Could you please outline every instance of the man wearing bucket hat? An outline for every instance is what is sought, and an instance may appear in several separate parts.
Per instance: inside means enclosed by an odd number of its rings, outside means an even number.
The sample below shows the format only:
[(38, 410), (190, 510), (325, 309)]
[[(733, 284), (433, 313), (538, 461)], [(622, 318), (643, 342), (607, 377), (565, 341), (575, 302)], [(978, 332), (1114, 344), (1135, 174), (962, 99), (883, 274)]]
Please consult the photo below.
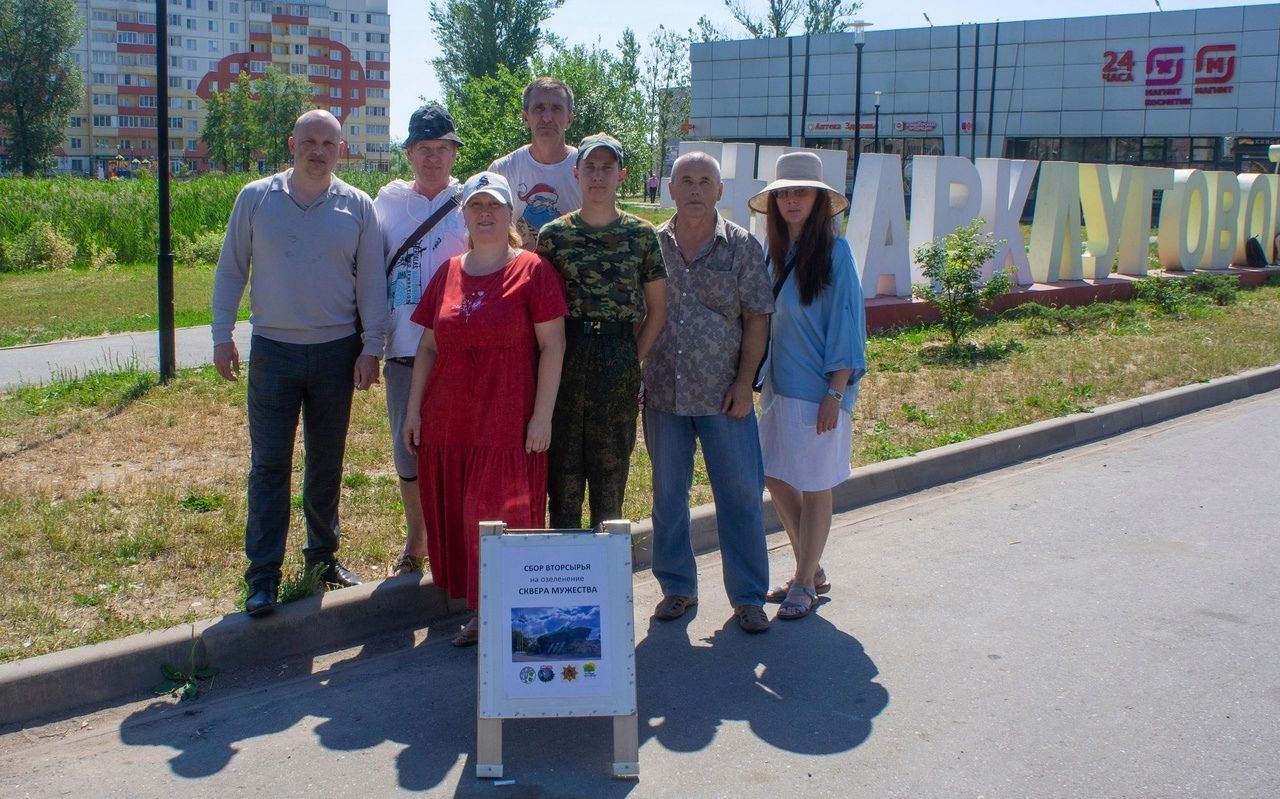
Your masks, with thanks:
[(589, 486), (590, 526), (621, 517), (631, 453), (635, 445), (641, 363), (661, 330), (665, 320), (665, 268), (654, 226), (616, 207), (616, 190), (626, 176), (621, 143), (604, 132), (585, 137), (578, 146), (575, 171), (583, 200), (582, 208), (546, 224), (539, 234), (536, 250), (555, 266), (565, 281), (569, 313), (566, 323), (566, 354), (553, 420), (548, 487), (551, 527), (580, 528), (583, 502)]
[(495, 160), (489, 170), (504, 176), (512, 187), (516, 225), (525, 249), (534, 249), (538, 233), (544, 224), (580, 207), (582, 199), (575, 175), (576, 151), (566, 143), (566, 132), (574, 120), (574, 93), (564, 81), (549, 77), (539, 77), (524, 88), (522, 100), (522, 122), (530, 131), (531, 143)]
[(461, 143), (449, 112), (437, 104), (426, 104), (412, 114), (404, 149), (415, 175), (412, 181), (394, 179), (380, 190), (374, 202), (383, 236), (390, 318), (384, 372), (394, 462), (407, 526), (405, 546), (392, 565), (388, 576), (422, 572), (427, 545), (419, 488), (416, 457), (407, 450), (400, 434), (406, 415), (415, 354), (423, 328), (411, 319), (426, 286), (442, 264), (467, 250), (467, 235), (460, 208), (461, 185), (450, 173)]
[(822, 180), (822, 163), (813, 152), (792, 152), (778, 158), (774, 180), (748, 202), (752, 210), (766, 214), (767, 249), (774, 276), (775, 311), (771, 321), (769, 354), (762, 368), (760, 435), (766, 485), (791, 544), (797, 565), (791, 579), (768, 593), (767, 599), (782, 602), (776, 618), (797, 619), (806, 616), (816, 606), (818, 594), (830, 591), (830, 583), (819, 562), (831, 527), (832, 488), (850, 476), (851, 414), (865, 367), (865, 314), (860, 282), (848, 243), (837, 235), (835, 217), (849, 205), (845, 197)]

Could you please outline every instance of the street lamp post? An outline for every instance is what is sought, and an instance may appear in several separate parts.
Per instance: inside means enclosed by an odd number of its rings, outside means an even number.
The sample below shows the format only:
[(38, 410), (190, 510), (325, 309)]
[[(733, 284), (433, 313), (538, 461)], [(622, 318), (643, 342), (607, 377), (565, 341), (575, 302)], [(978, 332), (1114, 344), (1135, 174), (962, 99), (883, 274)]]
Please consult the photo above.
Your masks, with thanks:
[(881, 152), (880, 147), (879, 121), (882, 91), (876, 90), (874, 93), (875, 98), (874, 111), (874, 150), (877, 154)]
[(861, 151), (861, 74), (862, 54), (865, 43), (865, 28), (872, 24), (862, 20), (854, 20), (849, 24), (853, 29), (854, 41), (856, 52), (855, 75), (855, 118), (853, 176), (856, 183), (856, 180)]

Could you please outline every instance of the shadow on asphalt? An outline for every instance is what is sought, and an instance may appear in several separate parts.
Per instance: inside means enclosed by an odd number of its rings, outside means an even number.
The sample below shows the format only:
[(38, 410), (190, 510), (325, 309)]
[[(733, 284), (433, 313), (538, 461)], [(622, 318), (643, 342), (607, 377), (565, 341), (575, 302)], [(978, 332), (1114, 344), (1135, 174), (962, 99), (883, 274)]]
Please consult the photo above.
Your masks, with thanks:
[[(294, 731), (288, 741), (258, 740), (294, 729), (310, 730), (316, 742), (335, 753), (359, 752), (390, 743), (403, 747), (394, 759), (400, 789), (423, 792), (457, 779), (456, 797), (492, 790), (490, 781), (475, 778), (475, 649), (457, 650), (448, 643), (460, 619), (455, 617), (428, 628), (426, 640), (414, 648), (412, 632), (386, 636), (324, 672), (186, 706), (157, 702), (131, 715), (120, 727), (121, 741), (130, 746), (167, 746), (178, 751), (168, 762), (174, 776), (196, 780), (234, 769), (238, 753), (265, 745), (279, 760), (282, 782), (325, 782), (324, 774), (300, 775), (287, 763), (288, 751), (312, 742)], [(714, 749), (719, 728), (727, 722), (745, 722), (755, 736), (777, 748), (798, 754), (827, 755), (858, 747), (871, 733), (873, 719), (888, 705), (888, 692), (876, 681), (877, 669), (856, 638), (835, 628), (817, 613), (800, 622), (774, 622), (771, 632), (754, 637), (741, 633), (732, 615), (709, 638), (691, 640), (689, 626), (697, 609), (677, 622), (652, 622), (636, 651), (642, 780), (646, 746), (733, 761), (736, 756), (731, 746)], [(598, 797), (625, 797), (637, 783), (610, 779), (612, 728), (608, 718), (570, 718), (506, 721), (503, 756), (507, 774), (516, 777), (521, 796), (560, 796), (586, 791)], [(353, 768), (367, 768), (376, 761), (346, 761)]]

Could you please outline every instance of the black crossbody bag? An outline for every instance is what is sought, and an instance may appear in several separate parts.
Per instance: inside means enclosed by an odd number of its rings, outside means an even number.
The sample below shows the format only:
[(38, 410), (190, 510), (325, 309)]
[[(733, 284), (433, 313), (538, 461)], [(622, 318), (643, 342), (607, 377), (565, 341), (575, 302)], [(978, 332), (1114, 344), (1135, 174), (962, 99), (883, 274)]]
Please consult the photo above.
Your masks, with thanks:
[[(769, 330), (766, 340), (766, 350), (756, 371), (752, 386), (754, 392), (759, 392), (763, 389), (764, 375), (764, 366), (768, 359), (771, 349), (771, 321), (772, 315), (770, 315)], [(773, 288), (773, 296), (776, 301), (786, 280), (794, 267), (794, 257), (785, 263), (782, 273), (775, 282)]]

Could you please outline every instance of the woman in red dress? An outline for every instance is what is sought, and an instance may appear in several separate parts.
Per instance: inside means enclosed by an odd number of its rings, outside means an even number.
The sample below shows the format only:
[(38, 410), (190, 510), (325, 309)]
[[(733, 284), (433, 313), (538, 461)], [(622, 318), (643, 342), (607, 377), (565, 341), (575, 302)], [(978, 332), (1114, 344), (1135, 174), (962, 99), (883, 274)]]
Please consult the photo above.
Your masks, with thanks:
[[(485, 171), (470, 178), (463, 187), (463, 214), (472, 248), (445, 263), (432, 279), (411, 319), (425, 327), (416, 354), (408, 408), (420, 407), (421, 414), (409, 414), (401, 431), (408, 449), (418, 455), (420, 488), (428, 538), (428, 558), (433, 580), (452, 597), (465, 596), (468, 608), (478, 608), (479, 521), (500, 520), (514, 528), (542, 528), (545, 520), (547, 466), (546, 453), (565, 346), (563, 318), (567, 313), (563, 283), (553, 266), (541, 256), (519, 249), (520, 240), (512, 225), (512, 200), (509, 184), (498, 174)], [(460, 647), (476, 643), (479, 621), (473, 617), (452, 642)]]

